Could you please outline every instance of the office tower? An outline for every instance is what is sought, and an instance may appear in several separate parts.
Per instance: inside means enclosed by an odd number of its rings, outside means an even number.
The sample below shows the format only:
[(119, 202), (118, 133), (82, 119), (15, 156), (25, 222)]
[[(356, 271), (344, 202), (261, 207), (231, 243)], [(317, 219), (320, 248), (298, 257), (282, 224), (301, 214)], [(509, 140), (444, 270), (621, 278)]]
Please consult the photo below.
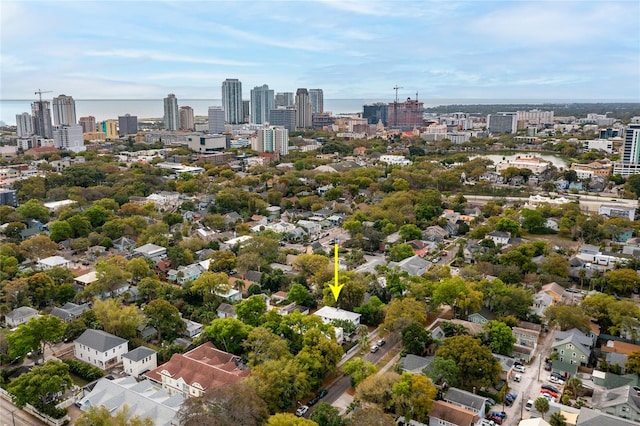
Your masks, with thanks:
[(248, 100), (243, 100), (242, 103), (243, 119), (243, 123), (247, 123), (249, 122), (250, 112), (251, 112), (250, 107), (250, 101)]
[(222, 105), (225, 115), (225, 121), (230, 124), (243, 124), (244, 118), (242, 96), (242, 83), (237, 79), (226, 79), (222, 84)]
[(302, 129), (306, 128), (310, 128), (312, 124), (311, 106), (309, 98), (309, 94), (306, 88), (298, 88), (296, 94), (295, 102), (296, 108), (296, 128)]
[(640, 124), (630, 124), (625, 128), (623, 145), (622, 150), (622, 159), (614, 164), (614, 174), (619, 174), (623, 177), (627, 177), (634, 174), (640, 174)]
[(250, 105), (251, 109), (250, 118), (250, 123), (255, 124), (261, 124), (269, 122), (270, 110), (274, 108), (275, 103), (274, 98), (274, 91), (269, 89), (268, 85), (258, 86), (251, 90), (250, 97)]
[(296, 127), (296, 109), (293, 107), (279, 107), (270, 111), (270, 124), (274, 126), (281, 126), (285, 128), (290, 131), (294, 131)]
[(515, 112), (499, 112), (496, 114), (489, 114), (487, 117), (487, 128), (490, 132), (503, 133), (508, 133), (515, 134), (517, 131), (518, 114)]
[(376, 125), (380, 120), (384, 126), (388, 126), (388, 106), (383, 103), (377, 103), (369, 105), (363, 105), (363, 118), (367, 119), (368, 124)]
[(82, 126), (75, 124), (70, 125), (63, 125), (55, 126), (53, 130), (53, 135), (54, 143), (56, 148), (76, 152), (84, 151), (83, 131)]
[(33, 131), (35, 135), (50, 139), (52, 136), (52, 127), (50, 105), (49, 101), (36, 101), (32, 103)]
[(76, 116), (75, 102), (72, 97), (62, 94), (57, 97), (53, 97), (53, 121), (55, 126), (77, 124)]
[(98, 131), (104, 133), (107, 139), (118, 139), (118, 133), (117, 128), (118, 122), (115, 120), (107, 120), (100, 123), (98, 127)]
[(15, 190), (0, 188), (0, 205), (5, 205), (15, 207), (17, 207), (17, 191)]
[(309, 99), (310, 101), (312, 114), (315, 113), (324, 113), (323, 96), (323, 89), (309, 89)]
[(388, 104), (388, 118), (389, 128), (398, 129), (405, 131), (414, 129), (414, 128), (423, 126), (423, 112), (424, 108), (423, 103), (417, 100), (412, 100), (409, 97), (405, 102), (391, 103)]
[(85, 117), (80, 117), (79, 119), (79, 123), (82, 127), (83, 129), (83, 133), (89, 133), (96, 132), (96, 120), (94, 116), (87, 116)]
[(17, 137), (25, 137), (33, 135), (33, 117), (29, 113), (25, 112), (24, 113), (16, 115)]
[(214, 106), (210, 106), (208, 109), (208, 119), (209, 133), (221, 133), (225, 131), (225, 115), (224, 111), (222, 107)]
[(188, 106), (181, 106), (179, 112), (179, 126), (180, 130), (194, 130), (195, 126), (194, 119), (194, 112), (192, 107)]
[(275, 97), (275, 108), (284, 107), (293, 107), (295, 104), (295, 100), (294, 93), (292, 92), (280, 92), (282, 93), (277, 93)]
[(137, 116), (133, 116), (127, 113), (123, 116), (118, 116), (118, 125), (119, 129), (118, 131), (120, 135), (130, 135), (137, 134), (138, 130), (138, 123)]
[(316, 129), (320, 129), (329, 126), (333, 125), (335, 122), (335, 117), (333, 117), (331, 112), (325, 112), (321, 113), (312, 113), (312, 128)]
[(256, 145), (252, 148), (259, 152), (277, 152), (282, 155), (287, 155), (289, 151), (288, 149), (289, 131), (283, 127), (277, 126), (265, 126), (257, 131)]
[(177, 100), (175, 94), (169, 94), (164, 100), (164, 129), (173, 131), (178, 130), (179, 126), (178, 119), (178, 105)]

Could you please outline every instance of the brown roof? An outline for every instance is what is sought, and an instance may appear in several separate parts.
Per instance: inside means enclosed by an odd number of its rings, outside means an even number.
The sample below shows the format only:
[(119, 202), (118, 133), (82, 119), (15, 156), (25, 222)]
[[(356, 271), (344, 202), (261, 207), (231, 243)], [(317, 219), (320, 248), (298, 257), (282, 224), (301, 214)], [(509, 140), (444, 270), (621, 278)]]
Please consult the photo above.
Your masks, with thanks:
[(634, 344), (618, 341), (609, 340), (607, 344), (602, 346), (601, 349), (603, 352), (618, 353), (628, 355), (632, 353), (640, 350), (640, 346)]
[(470, 411), (444, 401), (434, 401), (431, 409), (429, 412), (429, 417), (439, 419), (460, 426), (468, 426), (479, 421), (479, 416)]
[(200, 384), (205, 391), (209, 389), (219, 387), (226, 384), (236, 383), (250, 374), (250, 369), (239, 369), (235, 361), (236, 356), (216, 349), (212, 343), (208, 342), (184, 354), (174, 354), (168, 362), (145, 374), (149, 378), (162, 384), (162, 375), (167, 375), (174, 379), (182, 378), (188, 384), (192, 386), (196, 383)]

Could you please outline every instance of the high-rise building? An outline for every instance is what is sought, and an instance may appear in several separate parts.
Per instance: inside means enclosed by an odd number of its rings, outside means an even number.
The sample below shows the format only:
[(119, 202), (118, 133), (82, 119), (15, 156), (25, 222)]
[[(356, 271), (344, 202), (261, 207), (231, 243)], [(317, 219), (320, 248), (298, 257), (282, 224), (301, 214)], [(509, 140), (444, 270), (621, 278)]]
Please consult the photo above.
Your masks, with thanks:
[(222, 105), (225, 115), (225, 121), (230, 124), (240, 124), (244, 122), (244, 117), (242, 97), (242, 83), (237, 79), (226, 79), (222, 84)]
[(17, 196), (16, 198), (17, 191), (15, 190), (0, 188), (0, 205), (6, 205), (14, 207), (17, 207)]
[(53, 97), (53, 121), (55, 126), (77, 124), (76, 113), (75, 102), (72, 97), (62, 94), (57, 97)]
[(634, 174), (640, 174), (640, 124), (630, 124), (625, 128), (624, 139), (622, 150), (622, 156), (619, 162), (616, 162), (614, 166), (614, 174), (619, 174), (623, 177), (627, 177)]
[(179, 112), (179, 126), (180, 130), (194, 130), (195, 126), (194, 119), (194, 112), (192, 107), (188, 106), (181, 106)]
[(380, 120), (384, 126), (388, 126), (388, 108), (387, 104), (381, 103), (374, 103), (376, 104), (363, 105), (363, 118), (367, 119), (368, 124), (376, 125)]
[(285, 128), (290, 131), (294, 131), (296, 127), (296, 109), (293, 107), (279, 107), (270, 111), (270, 124), (274, 126), (281, 126)]
[(76, 152), (80, 152), (85, 150), (83, 138), (83, 130), (81, 126), (77, 124), (73, 124), (71, 125), (63, 125), (55, 126), (53, 132), (54, 143), (56, 148)]
[(25, 137), (33, 135), (33, 117), (29, 113), (25, 112), (24, 113), (16, 115), (17, 135), (19, 137)]
[(169, 94), (164, 100), (164, 129), (173, 131), (178, 130), (179, 126), (178, 107), (178, 103), (175, 94)]
[(132, 135), (137, 134), (138, 130), (138, 123), (137, 116), (134, 116), (127, 113), (123, 116), (118, 116), (118, 125), (119, 129), (118, 131), (119, 135)]
[(109, 119), (111, 120), (106, 120), (100, 123), (98, 127), (98, 131), (104, 133), (107, 139), (118, 139), (118, 133), (117, 129), (118, 123), (116, 120)]
[(309, 97), (311, 108), (312, 113), (322, 113), (324, 112), (323, 89), (309, 89)]
[(406, 131), (423, 126), (423, 117), (424, 103), (417, 100), (411, 100), (409, 97), (405, 102), (391, 103), (388, 104), (388, 119), (389, 127)]
[(34, 134), (48, 139), (52, 138), (52, 126), (50, 104), (48, 101), (36, 101), (32, 103), (33, 129)]
[(490, 132), (503, 133), (508, 133), (513, 134), (517, 133), (518, 117), (518, 113), (514, 112), (499, 112), (496, 114), (489, 114), (487, 117), (487, 128)]
[(96, 120), (94, 116), (87, 116), (85, 117), (80, 117), (79, 119), (79, 123), (82, 127), (83, 129), (83, 133), (89, 133), (96, 132)]
[(217, 133), (221, 133), (225, 131), (225, 115), (224, 111), (222, 107), (214, 106), (210, 106), (208, 109), (208, 125), (209, 133), (215, 134)]
[(262, 152), (276, 152), (282, 155), (287, 155), (289, 151), (288, 147), (289, 135), (289, 131), (283, 127), (277, 126), (265, 126), (257, 131), (256, 145), (252, 147), (255, 151)]
[(276, 108), (281, 107), (293, 107), (295, 104), (295, 100), (294, 93), (292, 92), (280, 92), (282, 93), (277, 93), (275, 96), (275, 106)]
[(296, 128), (303, 129), (312, 127), (312, 120), (311, 107), (308, 90), (305, 88), (298, 88), (296, 94), (295, 102), (296, 108)]
[(255, 124), (261, 124), (271, 121), (269, 120), (270, 114), (270, 110), (273, 109), (275, 104), (274, 99), (274, 91), (269, 89), (268, 85), (256, 86), (251, 91), (250, 108), (251, 106), (250, 119), (250, 123)]

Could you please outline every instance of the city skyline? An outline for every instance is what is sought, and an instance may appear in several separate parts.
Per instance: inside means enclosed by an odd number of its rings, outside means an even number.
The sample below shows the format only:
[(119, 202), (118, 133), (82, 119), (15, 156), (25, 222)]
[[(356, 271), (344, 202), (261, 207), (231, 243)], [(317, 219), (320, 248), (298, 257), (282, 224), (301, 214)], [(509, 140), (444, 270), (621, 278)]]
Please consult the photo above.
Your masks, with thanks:
[(322, 0), (298, 2), (203, 2), (169, 3), (128, 2), (126, 15), (110, 2), (1, 2), (0, 7), (3, 47), (0, 99), (31, 99), (36, 88), (71, 94), (76, 99), (160, 99), (172, 92), (179, 98), (220, 98), (220, 83), (230, 77), (244, 82), (243, 99), (249, 99), (250, 88), (266, 84), (276, 92), (293, 92), (300, 87), (323, 89), (325, 99), (356, 98), (393, 99), (393, 86), (401, 86), (399, 97), (446, 98), (616, 99), (633, 101), (640, 98), (640, 34), (636, 21), (623, 18), (640, 14), (640, 4), (635, 1), (600, 2), (590, 1), (556, 2), (478, 2), (404, 1), (400, 3)]

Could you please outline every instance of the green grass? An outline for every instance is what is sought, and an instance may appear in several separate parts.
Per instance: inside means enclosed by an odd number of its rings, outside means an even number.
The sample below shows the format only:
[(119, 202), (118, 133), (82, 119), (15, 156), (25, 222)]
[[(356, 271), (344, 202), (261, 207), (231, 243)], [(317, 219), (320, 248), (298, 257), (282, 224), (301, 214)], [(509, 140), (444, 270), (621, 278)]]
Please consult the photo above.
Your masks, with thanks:
[(70, 373), (72, 380), (72, 382), (76, 385), (80, 387), (83, 387), (90, 383), (90, 382), (83, 378), (74, 374)]

